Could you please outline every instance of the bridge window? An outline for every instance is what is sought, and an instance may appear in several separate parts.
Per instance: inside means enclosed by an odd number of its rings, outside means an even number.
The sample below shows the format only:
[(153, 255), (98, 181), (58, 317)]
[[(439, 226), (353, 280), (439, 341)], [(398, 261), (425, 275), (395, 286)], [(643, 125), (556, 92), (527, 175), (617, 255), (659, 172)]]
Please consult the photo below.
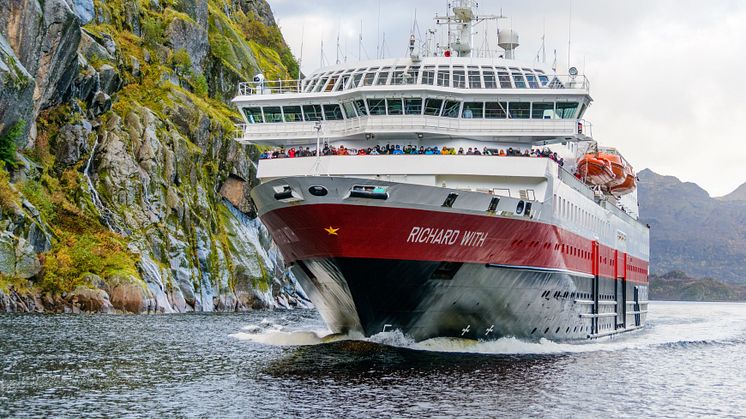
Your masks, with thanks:
[(393, 73), (391, 83), (393, 85), (402, 85), (407, 84), (408, 80), (408, 74), (405, 73), (405, 67), (397, 67)]
[(546, 87), (548, 85), (549, 81), (548, 77), (547, 76), (543, 74), (539, 74), (538, 77), (539, 80), (541, 85), (542, 86)]
[(437, 74), (437, 84), (438, 86), (449, 87), (450, 85), (450, 73), (449, 69), (440, 69)]
[(260, 107), (244, 107), (243, 112), (249, 124), (260, 123), (264, 122), (261, 111)]
[(465, 72), (462, 70), (454, 70), (453, 73), (453, 87), (456, 88), (464, 88), (466, 87)]
[(283, 122), (281, 109), (278, 105), (278, 107), (264, 107), (263, 110), (266, 122), (271, 123)]
[(371, 68), (365, 75), (362, 82), (362, 86), (369, 86), (373, 85), (373, 81), (376, 75), (378, 68)]
[(366, 108), (365, 103), (363, 100), (359, 99), (354, 101), (355, 110), (359, 116), (367, 116), (368, 114)]
[(346, 115), (348, 119), (350, 118), (354, 118), (358, 116), (355, 110), (355, 108), (352, 102), (343, 102), (342, 105), (344, 109)]
[(540, 103), (534, 102), (532, 106), (532, 119), (553, 119), (555, 115), (554, 110), (554, 103)]
[(484, 102), (465, 102), (463, 108), (462, 117), (468, 119), (473, 118), (477, 118), (482, 119), (484, 116)]
[(491, 89), (497, 88), (497, 85), (494, 71), (490, 68), (484, 68), (483, 74), (484, 82), (484, 88)]
[(422, 79), (421, 83), (423, 84), (430, 85), (434, 84), (435, 73), (433, 67), (425, 67), (425, 68), (422, 73)]
[(408, 84), (416, 84), (419, 76), (420, 67), (418, 66), (413, 66), (408, 69), (407, 85)]
[(428, 98), (425, 102), (425, 106), (424, 111), (425, 115), (438, 116), (440, 112), (443, 102), (444, 101), (440, 99), (436, 99)]
[(387, 99), (387, 103), (388, 115), (402, 115), (403, 113), (403, 108), (402, 99)]
[(378, 85), (386, 85), (388, 81), (389, 73), (389, 68), (384, 68), (379, 74), (375, 84)]
[(526, 88), (526, 83), (523, 74), (519, 72), (513, 72), (512, 74), (513, 78), (516, 88)]
[(512, 88), (511, 80), (508, 72), (498, 72), (498, 78), (500, 85), (501, 88)]
[(469, 72), (469, 87), (473, 89), (481, 89), (482, 87), (482, 83), (480, 73), (478, 69), (470, 69)]
[(510, 102), (508, 106), (509, 106), (509, 117), (515, 119), (528, 119), (530, 116), (530, 102)]
[(299, 122), (303, 121), (301, 110), (301, 106), (284, 106), (283, 110), (285, 122)]
[(507, 115), (506, 109), (507, 109), (507, 102), (485, 102), (485, 118), (490, 119), (505, 119)]
[(404, 98), (404, 110), (406, 115), (421, 115), (422, 111), (422, 106), (423, 100), (420, 98)]
[(386, 104), (385, 99), (368, 99), (368, 107), (371, 115), (386, 115)]
[(559, 118), (566, 119), (570, 119), (574, 118), (576, 111), (578, 107), (578, 102), (558, 102), (556, 105), (556, 112)]
[(321, 105), (303, 105), (303, 113), (305, 117), (305, 121), (320, 121), (323, 119)]
[(538, 88), (540, 87), (534, 74), (530, 73), (526, 73), (526, 78), (528, 82), (529, 87), (534, 88)]
[(461, 105), (461, 103), (457, 101), (446, 101), (443, 109), (442, 116), (447, 117), (454, 118), (458, 118)]
[(344, 119), (340, 106), (336, 104), (330, 105), (323, 105), (324, 116), (327, 121), (332, 120), (340, 120)]
[(364, 73), (360, 72), (353, 75), (352, 80), (352, 82), (350, 88), (360, 87), (360, 81), (362, 80)]

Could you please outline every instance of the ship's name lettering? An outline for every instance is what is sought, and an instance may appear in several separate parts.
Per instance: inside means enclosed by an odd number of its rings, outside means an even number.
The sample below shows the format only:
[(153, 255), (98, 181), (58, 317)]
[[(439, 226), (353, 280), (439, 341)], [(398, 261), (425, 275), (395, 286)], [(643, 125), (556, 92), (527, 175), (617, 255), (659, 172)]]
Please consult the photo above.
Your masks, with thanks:
[(484, 232), (441, 228), (413, 226), (409, 234), (407, 240), (408, 243), (437, 244), (442, 245), (458, 245), (468, 247), (481, 247), (485, 244), (488, 234)]

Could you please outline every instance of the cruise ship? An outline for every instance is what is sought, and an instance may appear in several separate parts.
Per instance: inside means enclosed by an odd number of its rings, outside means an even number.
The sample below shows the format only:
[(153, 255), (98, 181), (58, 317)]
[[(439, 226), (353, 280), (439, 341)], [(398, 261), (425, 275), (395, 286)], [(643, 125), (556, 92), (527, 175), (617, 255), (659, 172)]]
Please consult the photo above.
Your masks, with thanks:
[(368, 335), (397, 330), (418, 341), (441, 336), (485, 340), (509, 336), (529, 340), (583, 341), (639, 329), (645, 325), (648, 303), (649, 230), (639, 219), (634, 169), (617, 149), (600, 146), (593, 137), (591, 123), (583, 118), (592, 101), (588, 79), (572, 67), (563, 75), (544, 62), (521, 62), (515, 58), (519, 34), (507, 29), (497, 31), (495, 52), (473, 48), (476, 30), (490, 20), (500, 22), (501, 16), (479, 16), (474, 0), (454, 0), (447, 15), (436, 17), (448, 42), (409, 39), (409, 57), (331, 64), (299, 80), (265, 80), (261, 74), (239, 86), (234, 102), (244, 118), (237, 141), (257, 145), (264, 151), (256, 169), (259, 183), (251, 192), (257, 211), (290, 268), (332, 332)]

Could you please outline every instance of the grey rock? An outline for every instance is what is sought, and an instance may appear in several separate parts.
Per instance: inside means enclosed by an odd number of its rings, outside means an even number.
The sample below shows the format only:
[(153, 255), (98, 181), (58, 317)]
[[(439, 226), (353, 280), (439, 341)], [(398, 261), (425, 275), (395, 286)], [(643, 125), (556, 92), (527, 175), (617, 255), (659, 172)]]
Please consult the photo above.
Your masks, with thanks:
[(203, 64), (209, 50), (209, 43), (207, 30), (203, 27), (196, 23), (179, 18), (174, 18), (166, 29), (166, 36), (169, 44), (174, 51), (184, 50), (189, 57), (193, 68), (187, 70), (199, 73), (203, 72)]
[(89, 107), (95, 94), (99, 89), (99, 75), (93, 67), (89, 65), (85, 57), (79, 55), (79, 71), (74, 83), (76, 93), (75, 96), (85, 102)]
[(91, 104), (91, 111), (94, 116), (98, 116), (110, 110), (112, 105), (112, 101), (109, 95), (102, 91), (98, 91), (94, 96), (93, 100)]
[(116, 69), (112, 66), (108, 64), (103, 64), (98, 70), (98, 75), (100, 83), (99, 89), (109, 95), (111, 95), (122, 88), (122, 81)]
[[(5, 135), (19, 120), (28, 122), (34, 120), (33, 111), (33, 95), (35, 84), (32, 77), (22, 65), (4, 37), (0, 34), (0, 135)], [(16, 145), (20, 148), (26, 147), (26, 136), (31, 124), (27, 123), (21, 137), (16, 139)]]
[(19, 238), (16, 247), (16, 254), (15, 256), (16, 260), (14, 276), (17, 278), (28, 279), (37, 275), (41, 269), (41, 265), (32, 245), (22, 238)]
[(15, 52), (21, 64), (32, 76), (36, 74), (39, 64), (39, 60), (43, 38), (43, 11), (38, 0), (2, 0), (2, 13), (0, 13), (0, 32), (7, 40), (10, 46)]
[(74, 312), (77, 310), (78, 312), (101, 313), (111, 313), (114, 311), (114, 307), (111, 302), (108, 294), (103, 289), (93, 289), (81, 286), (80, 286), (67, 295), (66, 299), (72, 307)]
[(94, 7), (93, 0), (72, 0), (74, 13), (78, 18), (80, 20), (80, 24), (83, 25), (88, 23), (93, 20), (94, 16)]
[(62, 168), (74, 165), (79, 162), (82, 156), (89, 151), (88, 141), (88, 137), (91, 133), (90, 128), (90, 123), (88, 123), (88, 128), (81, 123), (73, 125), (69, 124), (62, 127), (56, 139), (55, 150), (56, 148), (55, 163), (57, 166)]
[(16, 264), (16, 252), (14, 240), (11, 235), (7, 233), (0, 234), (0, 274), (8, 276), (12, 276), (15, 274)]
[(103, 39), (100, 41), (95, 38), (92, 34), (84, 30), (82, 30), (79, 48), (80, 53), (89, 61), (100, 61), (115, 62), (115, 58), (102, 43)]

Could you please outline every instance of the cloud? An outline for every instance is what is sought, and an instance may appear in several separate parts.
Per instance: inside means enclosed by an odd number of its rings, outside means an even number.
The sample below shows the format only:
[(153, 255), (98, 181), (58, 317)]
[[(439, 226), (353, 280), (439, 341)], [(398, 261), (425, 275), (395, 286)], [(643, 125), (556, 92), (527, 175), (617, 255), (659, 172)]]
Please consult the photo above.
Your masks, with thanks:
[[(589, 76), (594, 103), (586, 115), (594, 124), (594, 135), (600, 143), (616, 146), (636, 168), (649, 167), (656, 171), (698, 183), (714, 196), (726, 194), (746, 180), (743, 158), (746, 154), (746, 142), (742, 141), (746, 126), (746, 88), (739, 71), (746, 63), (746, 55), (741, 53), (746, 45), (746, 2), (723, 0), (704, 3), (687, 0), (625, 1), (573, 0), (572, 5), (572, 63)], [(336, 37), (340, 34), (340, 60), (357, 61), (359, 49), (363, 59), (374, 58), (384, 32), (386, 40), (385, 56), (404, 56), (415, 11), (421, 32), (432, 25), (432, 16), (445, 11), (445, 2), (374, 0), (364, 2), (269, 0), (286, 38), (298, 58), (303, 43), (303, 70), (310, 73), (321, 64), (320, 44), (323, 38), (325, 63), (332, 65), (337, 58)], [(501, 21), (520, 33), (522, 42), (516, 58), (532, 62), (539, 48), (542, 33), (546, 33), (548, 61), (556, 48), (561, 70), (567, 68), (568, 33), (570, 28), (570, 1), (543, 0), (530, 1), (501, 1), (502, 12), (511, 18)], [(499, 14), (501, 10), (493, 2), (482, 1), (481, 14)], [(361, 20), (363, 41), (361, 49), (358, 42)]]

